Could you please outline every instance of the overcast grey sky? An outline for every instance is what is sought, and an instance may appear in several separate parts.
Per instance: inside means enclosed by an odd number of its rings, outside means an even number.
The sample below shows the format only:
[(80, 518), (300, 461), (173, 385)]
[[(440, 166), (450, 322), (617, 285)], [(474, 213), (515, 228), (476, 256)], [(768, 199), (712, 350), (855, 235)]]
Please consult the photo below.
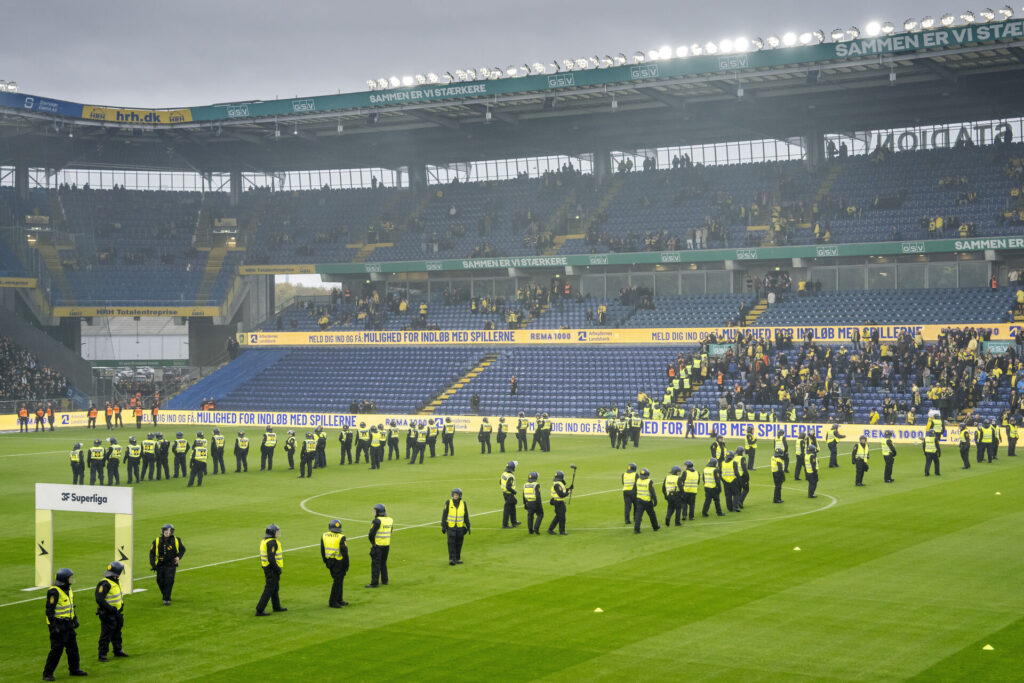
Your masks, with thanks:
[(696, 2), (691, 0), (638, 2), (599, 0), (587, 2), (519, 0), (515, 2), (448, 0), (437, 2), (401, 0), (295, 0), (291, 2), (256, 0), (176, 0), (169, 2), (110, 0), (5, 0), (3, 12), (4, 38), (0, 47), (0, 79), (17, 81), (24, 92), (92, 104), (138, 107), (180, 107), (238, 100), (315, 95), (363, 90), (367, 78), (514, 64), (640, 50), (727, 38), (759, 36), (864, 25), (871, 20), (891, 20), (900, 28), (905, 18), (962, 11), (965, 7), (937, 6), (920, 0), (841, 2), (836, 0)]

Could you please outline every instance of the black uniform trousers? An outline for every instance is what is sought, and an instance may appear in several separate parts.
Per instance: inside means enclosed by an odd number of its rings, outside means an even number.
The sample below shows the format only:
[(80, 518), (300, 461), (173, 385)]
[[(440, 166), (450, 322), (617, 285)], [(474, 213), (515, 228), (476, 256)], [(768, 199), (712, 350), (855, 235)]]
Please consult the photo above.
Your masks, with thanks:
[(274, 447), (265, 446), (261, 446), (261, 471), (263, 470), (272, 471)]
[(624, 524), (628, 524), (632, 523), (636, 508), (636, 497), (634, 492), (630, 490), (623, 490), (624, 508)]
[(618, 441), (616, 447), (620, 449), (625, 449), (627, 445), (628, 439), (628, 434), (626, 430), (623, 430), (618, 433)]
[(894, 456), (889, 455), (885, 455), (883, 458), (885, 463), (883, 481), (888, 482), (892, 480), (892, 474), (894, 463)]
[[(405, 459), (409, 459), (411, 454), (415, 452), (415, 440), (407, 436), (405, 443)], [(443, 455), (447, 455), (447, 451), (446, 453)]]
[(527, 513), (527, 525), (529, 533), (539, 534), (540, 527), (544, 516), (543, 506), (540, 501), (525, 502), (525, 509)]
[(694, 520), (695, 509), (696, 493), (683, 492), (681, 495), (682, 517), (690, 520)]
[(827, 444), (828, 446), (830, 456), (829, 459), (829, 467), (832, 468), (838, 467), (838, 457), (837, 442), (831, 442)]
[(746, 452), (748, 457), (747, 460), (747, 467), (751, 470), (755, 469), (755, 465), (754, 465), (756, 457), (756, 448), (749, 448)]
[(863, 479), (864, 473), (868, 471), (869, 467), (867, 461), (863, 459), (856, 459), (856, 485), (863, 485)]
[(122, 642), (122, 632), (124, 621), (123, 613), (120, 612), (110, 613), (103, 612), (98, 614), (100, 621), (100, 634), (98, 644), (98, 653), (101, 657), (107, 654), (108, 648), (112, 647), (114, 653), (119, 653), (123, 651)]
[(1015, 448), (1017, 440), (1016, 438), (1007, 438), (1007, 455), (1010, 457), (1016, 457)]
[(614, 450), (616, 448), (617, 440), (617, 434), (618, 436), (617, 428), (609, 428), (606, 430), (610, 440), (610, 444)]
[(71, 468), (73, 476), (73, 485), (84, 484), (84, 463), (72, 463)]
[(656, 531), (660, 528), (655, 513), (654, 505), (653, 501), (644, 501), (638, 499), (636, 510), (634, 514), (634, 533), (640, 533), (642, 521), (645, 514), (647, 515), (650, 521), (652, 528)]
[(812, 473), (807, 473), (806, 478), (808, 486), (808, 497), (814, 497), (818, 481), (818, 475), (816, 471)]
[(933, 464), (934, 466), (936, 476), (940, 476), (939, 453), (929, 453), (925, 452), (925, 476), (930, 476), (930, 469)]
[[(174, 478), (178, 478), (180, 469), (180, 475), (184, 477), (187, 475), (186, 460), (184, 454), (174, 454)], [(214, 463), (214, 469), (216, 474), (217, 462), (217, 456), (213, 455)], [(221, 463), (222, 461), (222, 455), (221, 457)]]
[(781, 496), (782, 485), (785, 481), (784, 472), (773, 472), (774, 491), (773, 496), (773, 503), (779, 503), (783, 502)]
[[(341, 441), (341, 459), (340, 464), (352, 464), (352, 444), (350, 440)], [(293, 467), (291, 456), (289, 458), (289, 469)]]
[[(427, 438), (427, 445), (430, 451), (430, 458), (436, 457), (436, 442), (437, 436)], [(454, 450), (452, 454), (454, 455)]]
[(389, 580), (387, 563), (390, 546), (381, 546), (373, 545), (370, 550), (371, 564), (371, 585), (387, 585)]
[(143, 454), (142, 459), (141, 478), (145, 478), (148, 476), (151, 481), (153, 477), (153, 471), (155, 468), (155, 454)]
[(454, 435), (446, 433), (442, 435), (442, 442), (444, 447), (443, 456), (446, 456), (450, 454), (454, 456), (455, 452), (453, 439)]
[(496, 437), (496, 441), (499, 446), (501, 454), (505, 452), (505, 448), (506, 432), (499, 432)]
[(705, 498), (702, 510), (702, 515), (706, 517), (713, 501), (718, 516), (723, 516), (720, 500), (720, 490), (717, 486), (713, 488), (704, 487)]
[(541, 449), (543, 452), (543, 445), (542, 438), (540, 430), (535, 430), (532, 438), (530, 447), (529, 451), (533, 451), (538, 444), (541, 445)]
[(517, 452), (523, 451), (527, 451), (527, 434), (525, 430), (517, 430), (516, 434), (517, 440)]
[(560, 533), (565, 534), (566, 512), (566, 504), (560, 501), (556, 501), (553, 503), (554, 511), (554, 517), (548, 528), (548, 532), (553, 533), (557, 525)]
[(269, 601), (274, 611), (282, 610), (279, 595), (279, 585), (280, 573), (274, 568), (269, 566), (263, 568), (265, 576), (265, 587), (256, 607), (256, 613), (262, 613), (265, 609)]
[(202, 486), (203, 479), (205, 474), (205, 463), (195, 462), (191, 466), (191, 472), (189, 478), (188, 487), (192, 487), (194, 482), (198, 486)]
[(367, 463), (370, 459), (369, 448), (369, 443), (370, 442), (356, 439), (355, 458), (355, 463), (358, 464), (361, 455), (365, 456)]
[(140, 472), (140, 462), (141, 458), (126, 458), (127, 479), (127, 483), (131, 484), (133, 480), (133, 473), (135, 481), (141, 481), (142, 479)]
[(336, 559), (327, 559), (327, 566), (332, 579), (332, 583), (329, 600), (329, 606), (340, 606), (344, 600), (343, 593), (344, 580), (348, 569), (347, 563)]
[(102, 461), (90, 461), (90, 485), (94, 485), (98, 477), (100, 486), (104, 484), (104, 465)]
[(484, 433), (479, 436), (480, 446), (480, 453), (484, 455), (486, 447), (486, 453), (491, 453), (491, 440), (490, 433)]
[(461, 552), (465, 535), (465, 528), (457, 527), (448, 527), (446, 534), (448, 547), (449, 563), (461, 562)]
[[(163, 476), (166, 480), (171, 478), (167, 454), (163, 454), (156, 457), (155, 466), (157, 480), (161, 480), (161, 469), (163, 472)], [(150, 479), (152, 479), (152, 472), (150, 475)]]
[(388, 438), (387, 441), (388, 450), (387, 455), (387, 459), (390, 461), (393, 455), (396, 460), (400, 457), (397, 438)]
[(75, 672), (80, 670), (80, 658), (75, 630), (69, 621), (59, 619), (50, 629), (50, 650), (45, 663), (43, 676), (53, 676), (62, 655), (66, 650), (69, 672)]
[(671, 522), (673, 515), (675, 518), (675, 523), (677, 526), (681, 525), (682, 502), (680, 493), (676, 492), (670, 494), (666, 497), (667, 509), (665, 520), (665, 525), (668, 526)]
[(800, 475), (801, 471), (805, 471), (805, 456), (797, 454), (796, 457), (796, 462), (794, 472), (794, 480), (800, 480)]
[(997, 459), (998, 447), (999, 445), (995, 440), (988, 445), (988, 457), (987, 461), (990, 463), (996, 459)]
[(988, 444), (980, 442), (976, 442), (976, 457), (977, 463), (983, 463), (985, 460), (985, 456), (988, 450)]
[(299, 467), (300, 473), (299, 478), (312, 477), (313, 464), (315, 456), (314, 452), (300, 455), (300, 462)]
[(176, 566), (172, 564), (159, 564), (156, 568), (156, 580), (164, 601), (170, 601), (176, 573)]
[(959, 447), (960, 451), (960, 455), (963, 463), (963, 469), (970, 469), (970, 443), (962, 440)]
[(734, 506), (742, 509), (749, 491), (749, 473), (743, 473), (736, 481), (736, 489), (734, 502)]
[(738, 505), (736, 504), (737, 490), (737, 480), (727, 481), (723, 477), (722, 486), (726, 505), (726, 509), (731, 512), (738, 511)]
[(315, 459), (317, 468), (326, 468), (326, 453), (325, 448), (318, 446), (316, 450), (316, 457)]
[(247, 472), (247, 452), (241, 453), (235, 453), (236, 461), (236, 473), (243, 471)]
[(503, 492), (504, 504), (503, 508), (502, 525), (505, 528), (518, 525), (516, 510), (517, 500), (515, 493)]
[(288, 469), (293, 471), (294, 467), (294, 458), (295, 450), (286, 448), (285, 451), (287, 456), (288, 462)]
[(107, 485), (120, 485), (119, 470), (119, 461), (111, 460), (107, 462)]

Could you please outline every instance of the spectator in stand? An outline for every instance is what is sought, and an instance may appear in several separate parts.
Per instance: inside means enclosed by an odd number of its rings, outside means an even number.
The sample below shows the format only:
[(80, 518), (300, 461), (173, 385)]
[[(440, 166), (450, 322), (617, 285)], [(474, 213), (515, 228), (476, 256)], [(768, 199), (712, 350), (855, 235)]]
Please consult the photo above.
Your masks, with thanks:
[(59, 372), (40, 363), (37, 356), (13, 343), (6, 338), (0, 336), (0, 401), (40, 401), (44, 399), (65, 399), (68, 395), (69, 386), (67, 380)]

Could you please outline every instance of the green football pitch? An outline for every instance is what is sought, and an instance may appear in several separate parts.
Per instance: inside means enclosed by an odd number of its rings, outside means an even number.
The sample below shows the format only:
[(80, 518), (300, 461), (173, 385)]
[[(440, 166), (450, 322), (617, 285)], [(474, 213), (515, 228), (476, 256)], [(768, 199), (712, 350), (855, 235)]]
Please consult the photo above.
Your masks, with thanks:
[[(650, 469), (658, 485), (673, 464), (706, 462), (709, 442), (645, 438), (639, 448), (613, 452), (604, 438), (553, 436), (553, 451), (481, 455), (473, 435), (459, 435), (457, 457), (429, 459), (421, 467), (386, 461), (380, 472), (362, 465), (339, 467), (336, 434), (331, 431), (327, 469), (300, 481), (279, 448), (273, 472), (258, 472), (258, 453), (249, 456), (249, 473), (236, 475), (230, 453), (227, 475), (208, 476), (202, 488), (187, 489), (182, 479), (140, 484), (135, 496), (136, 593), (126, 599), (125, 648), (131, 658), (97, 663), (93, 590), (113, 552), (113, 519), (89, 513), (54, 513), (54, 564), (75, 570), (83, 668), (93, 677), (144, 680), (342, 679), (557, 680), (1020, 680), (1024, 638), (1024, 456), (962, 470), (955, 448), (945, 447), (942, 477), (924, 478), (920, 448), (901, 446), (893, 484), (882, 484), (882, 458), (874, 456), (866, 487), (856, 489), (847, 444), (837, 470), (823, 469), (817, 499), (808, 499), (804, 482), (786, 481), (783, 505), (772, 505), (766, 443), (762, 444), (744, 512), (702, 519), (693, 522), (636, 535), (624, 523), (619, 477), (628, 461)], [(0, 626), (0, 680), (38, 680), (48, 648), (41, 591), (24, 592), (33, 582), (34, 482), (71, 482), (66, 452), (74, 441), (108, 436), (105, 430), (0, 436)], [(499, 475), (508, 459), (518, 459), (518, 488), (532, 469), (539, 472), (545, 499), (554, 470), (579, 466), (565, 537), (501, 529)], [(253, 612), (263, 584), (257, 548), (267, 523), (279, 524), (286, 559), (280, 594), (288, 612), (257, 620)], [(163, 606), (145, 556), (165, 522), (172, 522), (187, 548), (174, 589), (173, 607)], [(319, 556), (319, 538), (332, 517), (342, 518), (351, 556), (343, 609), (327, 608), (330, 580)], [(370, 568), (366, 533), (375, 503), (384, 502), (395, 521), (388, 587), (366, 591)], [(439, 520), (444, 503), (453, 487), (463, 488), (473, 526), (459, 566), (450, 566)], [(68, 677), (64, 659), (56, 676)], [(118, 430), (122, 444), (133, 431)], [(545, 529), (553, 510), (545, 504)]]

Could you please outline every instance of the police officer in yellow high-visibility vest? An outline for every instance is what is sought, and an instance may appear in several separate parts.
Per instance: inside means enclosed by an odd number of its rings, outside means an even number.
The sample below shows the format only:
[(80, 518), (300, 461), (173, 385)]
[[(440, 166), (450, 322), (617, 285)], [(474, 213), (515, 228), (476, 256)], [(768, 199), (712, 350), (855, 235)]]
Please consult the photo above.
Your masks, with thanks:
[(371, 561), (371, 583), (366, 585), (367, 588), (375, 588), (381, 585), (388, 585), (389, 580), (387, 563), (388, 559), (394, 522), (393, 518), (389, 517), (383, 504), (379, 503), (374, 505), (374, 516), (368, 536), (371, 547), (370, 553)]
[(157, 444), (154, 433), (148, 433), (146, 437), (142, 442), (142, 462), (141, 477), (146, 478), (153, 479), (153, 474), (156, 467), (156, 460)]
[(554, 517), (548, 528), (548, 535), (556, 535), (555, 528), (557, 527), (560, 535), (568, 535), (565, 530), (566, 518), (566, 503), (570, 493), (575, 488), (571, 485), (567, 487), (564, 481), (564, 471), (558, 470), (555, 474), (551, 488), (549, 502), (554, 508)]
[(212, 440), (210, 446), (210, 456), (213, 466), (213, 474), (225, 473), (224, 459), (223, 458), (224, 454), (225, 438), (218, 428), (214, 428), (212, 434)]
[(1007, 445), (1007, 457), (1016, 457), (1015, 446), (1018, 439), (1019, 429), (1019, 418), (1015, 416), (1009, 419), (1009, 421), (1005, 428), (1006, 429)]
[(463, 499), (463, 494), (461, 488), (454, 488), (451, 493), (451, 497), (446, 503), (441, 516), (442, 533), (447, 536), (447, 541), (450, 566), (464, 563), (461, 559), (461, 552), (464, 540), (464, 536), (470, 534), (470, 524), (467, 505)]
[(98, 658), (100, 662), (108, 661), (107, 652), (112, 646), (114, 657), (128, 657), (123, 648), (122, 638), (124, 601), (124, 597), (118, 580), (124, 569), (123, 565), (117, 561), (108, 564), (103, 578), (97, 585), (95, 591), (95, 599), (98, 606), (97, 613), (101, 625), (98, 647)]
[(517, 440), (517, 452), (527, 450), (527, 432), (529, 424), (529, 420), (525, 416), (525, 412), (519, 412), (517, 420), (516, 434)]
[(539, 534), (539, 530), (544, 514), (540, 494), (540, 486), (538, 480), (539, 475), (535, 471), (529, 473), (528, 480), (523, 488), (524, 498), (524, 508), (527, 513), (528, 534)]
[(480, 444), (480, 453), (484, 455), (486, 447), (486, 453), (491, 453), (491, 442), (492, 426), (489, 422), (488, 418), (484, 417), (478, 431), (478, 440)]
[(631, 462), (627, 467), (626, 471), (621, 475), (622, 489), (624, 504), (624, 525), (632, 524), (636, 506), (636, 500), (635, 489), (637, 474), (637, 465)]
[(718, 516), (724, 516), (721, 507), (720, 499), (721, 485), (721, 474), (718, 468), (718, 460), (712, 456), (703, 470), (704, 488), (704, 494), (705, 498), (702, 510), (702, 515), (707, 518), (710, 506), (713, 501)]
[(277, 443), (277, 436), (272, 427), (268, 425), (262, 439), (261, 446), (261, 463), (260, 470), (272, 471), (274, 451)]
[(128, 445), (125, 450), (125, 458), (127, 473), (127, 484), (133, 483), (133, 475), (136, 482), (142, 482), (140, 467), (142, 458), (142, 453), (141, 446), (138, 444), (135, 436), (130, 436)]
[(75, 443), (70, 452), (70, 464), (73, 477), (73, 485), (84, 484), (84, 475), (85, 467), (84, 456), (81, 443)]
[(694, 464), (691, 460), (687, 460), (684, 464), (681, 486), (682, 492), (681, 498), (682, 518), (692, 521), (694, 518), (696, 497), (699, 485), (700, 475), (695, 469)]
[(106, 453), (107, 485), (119, 485), (119, 467), (123, 454), (123, 448), (117, 441), (116, 437), (108, 437), (108, 447)]
[(370, 460), (370, 469), (380, 469), (381, 463), (383, 456), (383, 446), (386, 436), (380, 425), (370, 427), (370, 446), (369, 450)]
[(833, 423), (826, 434), (826, 444), (829, 450), (829, 468), (835, 468), (839, 467), (838, 460), (838, 440), (846, 437), (839, 432), (839, 423)]
[(503, 510), (502, 527), (506, 529), (513, 528), (521, 524), (517, 521), (516, 508), (517, 503), (515, 477), (516, 461), (509, 461), (504, 471), (501, 473), (499, 483), (504, 502)]
[(75, 611), (73, 591), (70, 587), (74, 580), (74, 573), (69, 568), (63, 568), (57, 571), (54, 584), (47, 592), (45, 602), (45, 613), (50, 639), (50, 648), (43, 671), (43, 680), (53, 681), (56, 668), (62, 655), (66, 650), (70, 676), (84, 676), (88, 674), (80, 668), (80, 658), (75, 630), (80, 626)]
[(856, 469), (856, 473), (855, 486), (864, 486), (863, 477), (868, 470), (869, 451), (866, 436), (862, 435), (859, 439), (859, 441), (854, 447), (852, 453)]
[(808, 486), (808, 498), (817, 498), (815, 493), (818, 482), (818, 473), (817, 450), (816, 443), (812, 449), (808, 441), (808, 447), (806, 451), (804, 461), (805, 475)]
[(666, 501), (667, 509), (664, 525), (669, 527), (674, 513), (676, 526), (681, 526), (682, 496), (681, 486), (682, 470), (679, 466), (673, 466), (663, 482), (662, 490)]
[(195, 446), (192, 450), (192, 454), (190, 462), (190, 473), (188, 487), (192, 487), (194, 482), (201, 487), (206, 470), (208, 458), (208, 447), (203, 443)]
[(644, 514), (646, 514), (654, 531), (658, 531), (660, 527), (655, 512), (655, 508), (658, 502), (654, 485), (648, 469), (643, 468), (639, 471), (635, 486), (637, 504), (634, 516), (634, 534), (641, 534), (641, 525)]
[(188, 441), (184, 437), (184, 433), (180, 431), (176, 433), (176, 437), (171, 447), (171, 451), (174, 457), (174, 478), (179, 478), (179, 472), (183, 477), (187, 475), (186, 462), (186, 456), (190, 448)]
[(930, 469), (934, 464), (935, 475), (940, 477), (939, 442), (939, 435), (933, 430), (928, 430), (922, 440), (925, 459), (925, 476), (930, 476)]
[(777, 447), (770, 462), (774, 486), (773, 503), (783, 503), (781, 496), (782, 485), (785, 480), (785, 462), (783, 458), (783, 451)]
[(784, 431), (785, 427), (783, 425), (779, 425), (774, 441), (774, 445), (776, 453), (781, 453), (781, 457), (784, 463), (784, 471), (789, 472), (789, 445), (788, 440)]
[(342, 533), (342, 522), (338, 519), (333, 519), (328, 525), (328, 531), (322, 535), (321, 544), (321, 554), (325, 565), (331, 574), (332, 582), (328, 606), (332, 608), (339, 608), (350, 604), (343, 599), (343, 586), (345, 577), (349, 568), (349, 557), (345, 537)]
[(805, 469), (805, 462), (807, 443), (807, 434), (805, 433), (798, 436), (795, 440), (795, 450), (796, 460), (794, 468), (794, 480), (798, 482), (801, 478), (800, 475), (801, 471)]
[(287, 608), (282, 607), (279, 596), (279, 590), (280, 576), (283, 570), (283, 549), (279, 540), (279, 525), (271, 524), (266, 527), (265, 535), (260, 544), (260, 561), (265, 577), (265, 587), (256, 607), (256, 616), (269, 616), (265, 610), (267, 603), (271, 604), (274, 612), (286, 612)]
[(755, 434), (753, 426), (748, 426), (746, 431), (745, 442), (745, 453), (747, 457), (747, 467), (752, 470), (755, 469), (755, 463), (758, 440)]
[[(987, 418), (983, 422), (983, 426), (979, 431), (980, 436), (979, 445), (979, 455), (983, 452), (986, 454), (988, 464), (997, 459), (997, 455), (998, 447), (1001, 441), (1001, 436), (998, 427), (994, 425), (993, 426)], [(977, 462), (983, 462), (980, 456)]]
[(247, 458), (250, 446), (249, 440), (246, 436), (244, 431), (239, 431), (234, 446), (234, 453), (236, 460), (236, 473), (243, 471), (247, 472)]
[(89, 460), (90, 476), (90, 485), (94, 485), (98, 477), (100, 486), (104, 484), (105, 449), (102, 447), (100, 439), (95, 439), (93, 446), (89, 448), (88, 456)]
[(451, 417), (446, 417), (444, 423), (442, 435), (442, 441), (444, 448), (442, 456), (455, 455), (454, 442), (455, 426), (452, 421)]
[(739, 472), (735, 453), (726, 451), (724, 462), (720, 463), (720, 468), (726, 507), (729, 512), (739, 512), (738, 497)]
[(307, 432), (300, 453), (300, 462), (299, 466), (300, 474), (298, 478), (311, 478), (314, 463), (316, 455), (316, 440), (312, 432)]

